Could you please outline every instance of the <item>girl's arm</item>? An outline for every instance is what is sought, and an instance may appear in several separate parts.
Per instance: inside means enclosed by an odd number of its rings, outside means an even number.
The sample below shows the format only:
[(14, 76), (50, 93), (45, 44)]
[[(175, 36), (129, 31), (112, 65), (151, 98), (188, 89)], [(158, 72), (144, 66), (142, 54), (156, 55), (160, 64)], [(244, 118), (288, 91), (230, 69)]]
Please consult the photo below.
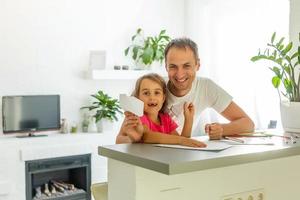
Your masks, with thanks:
[(130, 140), (129, 136), (125, 135), (123, 135), (119, 133), (116, 138), (116, 144), (128, 143), (132, 143), (131, 138)]
[(154, 144), (152, 143), (167, 144), (177, 144), (185, 146), (196, 147), (205, 147), (206, 145), (205, 143), (192, 139), (184, 137), (177, 135), (163, 134), (163, 133), (151, 131), (148, 127), (144, 125), (144, 130), (143, 139), (144, 143), (149, 143)]
[(184, 106), (184, 124), (181, 134), (181, 136), (189, 138), (191, 137), (191, 135), (193, 123), (194, 111), (195, 113), (194, 105), (191, 103), (185, 103)]
[(128, 143), (132, 143), (139, 142), (141, 140), (142, 136), (142, 134), (137, 131), (138, 130), (131, 128), (133, 129), (128, 130), (125, 133), (120, 131), (118, 135), (117, 136), (116, 140), (116, 144)]

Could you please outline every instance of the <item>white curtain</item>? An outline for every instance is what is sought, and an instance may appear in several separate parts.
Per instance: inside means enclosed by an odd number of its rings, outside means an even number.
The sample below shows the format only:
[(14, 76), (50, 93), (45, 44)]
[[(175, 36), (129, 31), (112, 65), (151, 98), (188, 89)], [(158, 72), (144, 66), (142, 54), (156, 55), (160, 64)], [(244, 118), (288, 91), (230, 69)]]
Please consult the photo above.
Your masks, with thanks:
[[(246, 111), (254, 121), (257, 129), (262, 129), (267, 128), (269, 120), (277, 120), (280, 127), (280, 115), (279, 100), (277, 92), (273, 87), (271, 83), (272, 73), (267, 67), (273, 67), (272, 63), (265, 62), (253, 63), (249, 59), (257, 53), (259, 48), (263, 48), (270, 40), (272, 34), (275, 30), (278, 35), (285, 36), (288, 42), (289, 20), (289, 0), (194, 0), (186, 0), (185, 15), (185, 34), (194, 40), (198, 45), (201, 62), (200, 75), (211, 78), (234, 97), (234, 101)], [(203, 113), (203, 120), (202, 125), (207, 122), (220, 121), (227, 121), (211, 110), (209, 110)]]

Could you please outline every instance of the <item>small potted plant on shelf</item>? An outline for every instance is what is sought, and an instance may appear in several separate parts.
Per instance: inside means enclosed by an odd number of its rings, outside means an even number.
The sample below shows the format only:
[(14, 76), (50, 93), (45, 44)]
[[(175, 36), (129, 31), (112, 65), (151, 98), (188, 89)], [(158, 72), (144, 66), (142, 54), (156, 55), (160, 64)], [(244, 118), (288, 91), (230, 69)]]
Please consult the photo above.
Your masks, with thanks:
[[(293, 43), (291, 42), (284, 44), (283, 42), (285, 38), (283, 36), (280, 40), (276, 40), (276, 33), (274, 32), (271, 38), (270, 43), (267, 44), (267, 47), (263, 53), (259, 52), (258, 54), (250, 59), (254, 62), (261, 60), (267, 60), (273, 62), (273, 67), (268, 68), (273, 71), (274, 75), (272, 78), (272, 82), (273, 86), (277, 89), (279, 96), (280, 100), (281, 118), (282, 124), (285, 131), (297, 132), (300, 133), (300, 125), (299, 121), (300, 117), (300, 71), (299, 67), (300, 59), (300, 45), (293, 51)], [(299, 43), (300, 41), (300, 32), (299, 34)]]
[(91, 104), (93, 105), (81, 107), (81, 109), (87, 109), (92, 112), (96, 123), (98, 123), (98, 131), (101, 132), (104, 126), (103, 127), (103, 122), (106, 121), (112, 122), (114, 121), (118, 121), (117, 114), (118, 113), (122, 113), (120, 109), (119, 102), (117, 99), (114, 99), (100, 90), (95, 94), (91, 95), (94, 99), (97, 99)]
[(131, 39), (132, 43), (130, 46), (125, 49), (125, 56), (131, 56), (135, 63), (137, 69), (148, 68), (150, 68), (151, 64), (156, 61), (160, 62), (160, 65), (164, 59), (164, 49), (171, 39), (166, 33), (166, 30), (161, 30), (158, 36), (156, 36), (150, 37), (152, 36), (145, 37), (141, 28), (137, 29), (135, 36), (134, 34)]

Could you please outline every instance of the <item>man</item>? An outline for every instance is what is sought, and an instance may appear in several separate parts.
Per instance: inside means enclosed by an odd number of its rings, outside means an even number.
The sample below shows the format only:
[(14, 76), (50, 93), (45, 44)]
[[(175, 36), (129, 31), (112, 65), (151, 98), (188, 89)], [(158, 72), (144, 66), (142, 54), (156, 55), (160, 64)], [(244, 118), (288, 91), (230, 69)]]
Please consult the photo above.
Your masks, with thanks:
[(244, 132), (252, 132), (254, 128), (254, 125), (252, 121), (247, 115), (236, 103), (232, 101), (232, 97), (225, 91), (209, 79), (196, 77), (196, 73), (200, 67), (200, 58), (199, 60), (197, 45), (191, 40), (187, 38), (179, 38), (177, 39), (173, 39), (167, 46), (165, 50), (165, 66), (168, 73), (169, 80), (168, 83), (168, 108), (176, 117), (180, 125), (182, 125), (184, 120), (182, 110), (184, 102), (191, 102), (195, 105), (194, 129), (200, 121), (200, 114), (205, 108), (212, 107), (224, 117), (231, 122), (225, 124), (215, 123), (205, 125), (205, 132), (209, 135), (210, 139), (219, 139), (223, 136), (243, 133)]
[[(223, 124), (217, 123), (205, 124), (205, 132), (209, 135), (210, 139), (220, 139), (224, 136), (228, 135), (239, 134), (245, 132), (252, 132), (254, 128), (254, 125), (252, 121), (247, 115), (237, 104), (232, 101), (232, 97), (225, 91), (209, 79), (205, 78), (196, 77), (196, 73), (200, 67), (200, 58), (199, 60), (197, 45), (191, 40), (187, 38), (180, 38), (176, 39), (173, 39), (167, 46), (165, 50), (165, 66), (169, 80), (167, 84), (168, 93), (167, 94), (167, 101), (168, 113), (174, 117), (178, 123), (180, 133), (184, 122), (183, 109), (184, 103), (192, 103), (195, 108), (194, 123), (193, 128), (194, 132), (200, 121), (200, 115), (203, 110), (210, 107), (213, 108), (231, 122)], [(129, 142), (137, 142), (131, 140), (126, 136), (126, 132), (129, 132), (140, 123), (137, 117), (132, 115), (131, 113), (125, 113), (126, 117), (120, 130), (117, 140), (121, 137), (127, 137)], [(151, 141), (155, 143), (155, 139)], [(147, 133), (145, 138), (148, 138)]]

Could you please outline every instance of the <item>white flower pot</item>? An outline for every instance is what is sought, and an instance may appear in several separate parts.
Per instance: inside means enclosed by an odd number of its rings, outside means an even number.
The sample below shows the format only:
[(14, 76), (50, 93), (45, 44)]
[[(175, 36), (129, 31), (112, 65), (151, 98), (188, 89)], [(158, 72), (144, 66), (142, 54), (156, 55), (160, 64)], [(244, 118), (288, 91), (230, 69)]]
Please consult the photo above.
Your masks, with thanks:
[(113, 122), (109, 120), (105, 119), (101, 119), (98, 123), (97, 121), (97, 128), (99, 133), (106, 131), (112, 131), (113, 129)]
[(97, 128), (95, 120), (96, 120), (93, 116), (90, 120), (89, 124), (88, 125), (88, 132), (91, 133), (96, 133), (97, 132)]
[(300, 102), (292, 102), (282, 101), (280, 104), (281, 114), (281, 118), (282, 124), (284, 131), (289, 132), (293, 132), (300, 133)]

